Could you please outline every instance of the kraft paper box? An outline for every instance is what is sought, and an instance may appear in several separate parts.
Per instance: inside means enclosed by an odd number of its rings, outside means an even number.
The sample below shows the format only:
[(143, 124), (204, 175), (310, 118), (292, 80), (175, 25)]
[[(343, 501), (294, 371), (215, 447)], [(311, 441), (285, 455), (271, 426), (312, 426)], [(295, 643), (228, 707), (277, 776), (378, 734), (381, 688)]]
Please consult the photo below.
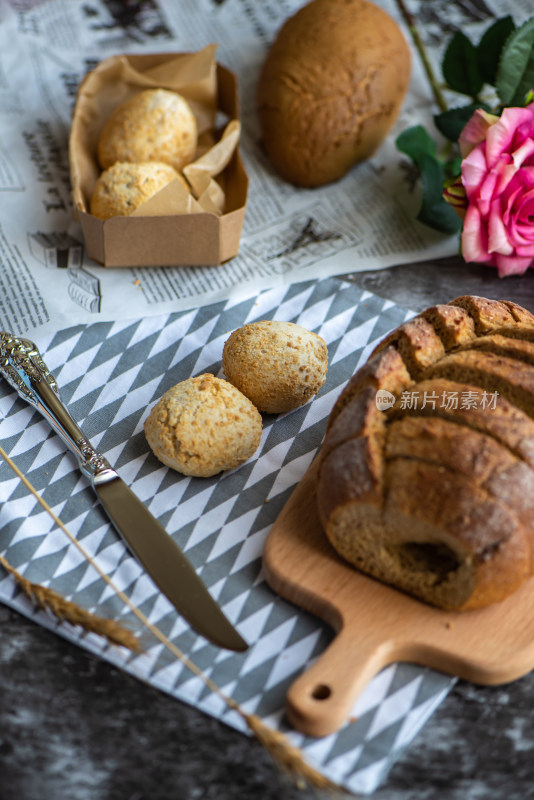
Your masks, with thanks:
[[(74, 216), (81, 226), (88, 255), (102, 265), (111, 267), (205, 265), (219, 264), (237, 255), (245, 213), (248, 188), (248, 180), (239, 152), (240, 129), (236, 80), (234, 74), (215, 62), (215, 45), (211, 45), (196, 53), (176, 53), (114, 56), (100, 63), (80, 84), (72, 121), (69, 150)], [(163, 88), (177, 91), (188, 100), (197, 120), (199, 143), (193, 162), (182, 170), (192, 188), (189, 194), (178, 181), (174, 181), (142, 205), (130, 216), (113, 217), (104, 221), (90, 214), (89, 205), (94, 185), (101, 171), (96, 154), (99, 135), (112, 110), (134, 94), (147, 88)]]

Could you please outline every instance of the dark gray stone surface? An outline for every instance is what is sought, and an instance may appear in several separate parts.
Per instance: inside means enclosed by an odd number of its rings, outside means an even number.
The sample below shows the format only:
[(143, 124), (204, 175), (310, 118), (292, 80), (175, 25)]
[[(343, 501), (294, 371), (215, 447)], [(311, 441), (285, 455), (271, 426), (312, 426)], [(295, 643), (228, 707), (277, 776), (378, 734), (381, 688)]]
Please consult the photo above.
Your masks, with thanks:
[(377, 270), (354, 274), (349, 276), (358, 285), (381, 296), (389, 298), (402, 305), (415, 311), (419, 311), (430, 305), (440, 302), (447, 302), (461, 295), (471, 294), (496, 299), (506, 299), (515, 301), (534, 312), (534, 272), (528, 271), (525, 275), (499, 279), (496, 269), (474, 264), (466, 264), (459, 258), (450, 258), (437, 261), (402, 265), (383, 270)]
[[(0, 606), (0, 800), (282, 800), (312, 800), (318, 794), (289, 785), (257, 742), (138, 681), (7, 608)], [(508, 685), (488, 688), (459, 682), (392, 770), (386, 784), (373, 795), (374, 800), (524, 800), (534, 795), (534, 673)], [(464, 265), (458, 258), (430, 264), (417, 264), (353, 275), (357, 284), (415, 310), (468, 293), (514, 300), (534, 311), (534, 274), (499, 281), (494, 270)]]

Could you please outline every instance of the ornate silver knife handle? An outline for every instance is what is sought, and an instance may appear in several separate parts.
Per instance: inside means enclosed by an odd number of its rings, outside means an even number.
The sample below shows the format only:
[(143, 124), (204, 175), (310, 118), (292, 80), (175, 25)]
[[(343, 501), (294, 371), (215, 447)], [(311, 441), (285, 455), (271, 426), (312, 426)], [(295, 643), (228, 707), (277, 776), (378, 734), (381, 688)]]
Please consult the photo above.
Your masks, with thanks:
[(69, 413), (60, 398), (57, 383), (45, 364), (35, 343), (7, 332), (0, 332), (0, 373), (22, 398), (37, 409), (47, 420), (77, 458), (82, 472), (95, 484), (107, 482), (118, 476), (107, 460), (93, 447)]

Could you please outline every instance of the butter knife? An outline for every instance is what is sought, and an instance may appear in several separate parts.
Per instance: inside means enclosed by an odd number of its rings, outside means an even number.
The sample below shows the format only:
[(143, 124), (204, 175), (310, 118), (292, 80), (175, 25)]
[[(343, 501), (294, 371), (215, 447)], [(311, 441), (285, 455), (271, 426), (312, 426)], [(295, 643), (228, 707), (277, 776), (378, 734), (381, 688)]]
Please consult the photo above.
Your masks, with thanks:
[(248, 645), (228, 620), (186, 557), (160, 524), (114, 470), (104, 456), (94, 449), (70, 414), (60, 398), (57, 383), (47, 368), (35, 343), (7, 332), (0, 332), (0, 373), (24, 400), (36, 408), (45, 418), (77, 458), (81, 471), (90, 481), (101, 503), (118, 533), (161, 591), (195, 630), (217, 646), (237, 651), (245, 651)]

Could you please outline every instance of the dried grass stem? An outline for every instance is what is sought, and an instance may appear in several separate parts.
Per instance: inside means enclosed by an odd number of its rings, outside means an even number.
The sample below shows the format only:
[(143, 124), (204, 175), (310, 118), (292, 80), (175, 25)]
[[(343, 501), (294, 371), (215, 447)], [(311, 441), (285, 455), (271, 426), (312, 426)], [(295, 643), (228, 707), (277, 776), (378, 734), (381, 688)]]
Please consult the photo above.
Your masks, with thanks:
[(107, 639), (110, 643), (125, 647), (135, 652), (140, 652), (141, 648), (137, 637), (115, 620), (98, 616), (84, 609), (77, 604), (68, 600), (54, 590), (31, 581), (19, 573), (7, 560), (4, 556), (0, 555), (0, 565), (13, 577), (24, 593), (31, 600), (40, 608), (49, 611), (61, 621), (65, 621), (75, 626), (79, 626), (88, 632), (95, 633)]

